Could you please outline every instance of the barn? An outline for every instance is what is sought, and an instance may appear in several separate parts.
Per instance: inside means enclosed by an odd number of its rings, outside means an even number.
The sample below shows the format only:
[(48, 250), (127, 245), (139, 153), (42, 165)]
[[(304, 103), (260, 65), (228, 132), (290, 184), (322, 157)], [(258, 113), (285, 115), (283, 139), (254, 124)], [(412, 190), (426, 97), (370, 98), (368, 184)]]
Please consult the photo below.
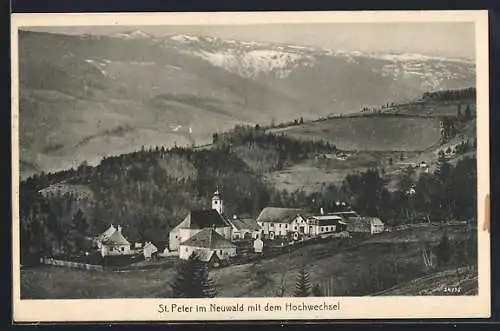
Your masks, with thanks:
[(385, 227), (384, 223), (378, 218), (374, 217), (349, 217), (347, 224), (347, 231), (351, 233), (364, 233), (375, 234), (380, 233), (384, 231)]

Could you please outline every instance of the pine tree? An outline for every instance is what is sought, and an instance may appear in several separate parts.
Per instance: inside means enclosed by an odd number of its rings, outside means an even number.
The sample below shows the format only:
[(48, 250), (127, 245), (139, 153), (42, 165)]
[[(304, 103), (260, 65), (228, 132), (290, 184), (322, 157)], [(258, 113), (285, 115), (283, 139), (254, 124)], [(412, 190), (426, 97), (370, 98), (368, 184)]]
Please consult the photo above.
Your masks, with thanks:
[(173, 282), (170, 286), (172, 290), (172, 294), (174, 298), (214, 298), (217, 294), (215, 285), (209, 276), (207, 264), (199, 259), (199, 258), (194, 252), (186, 261), (182, 261), (177, 267), (176, 272), (176, 276)]
[(445, 266), (450, 262), (451, 256), (451, 244), (449, 239), (445, 232), (436, 248), (436, 255), (437, 261), (439, 266)]
[(295, 293), (295, 297), (308, 297), (310, 294), (311, 289), (310, 278), (309, 274), (304, 265), (299, 269), (297, 277)]
[(316, 284), (312, 289), (312, 295), (316, 297), (320, 297), (324, 296), (323, 291), (321, 288), (322, 287), (318, 284)]

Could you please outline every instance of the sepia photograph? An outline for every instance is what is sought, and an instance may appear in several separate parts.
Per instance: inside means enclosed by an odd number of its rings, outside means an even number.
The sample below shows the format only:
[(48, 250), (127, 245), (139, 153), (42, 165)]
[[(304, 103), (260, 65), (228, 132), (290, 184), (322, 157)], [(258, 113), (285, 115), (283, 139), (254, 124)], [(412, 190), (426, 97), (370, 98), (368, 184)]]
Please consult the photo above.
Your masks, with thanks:
[[(19, 316), (39, 320), (220, 319), (347, 318), (432, 316), (443, 309), (443, 317), (489, 316), (489, 232), (485, 199), (489, 193), (487, 13), (481, 11), (433, 13), (357, 13), (234, 14), (210, 13), (101, 15), (51, 14), (13, 15), (13, 188), (14, 298)], [(364, 301), (382, 312), (362, 310)]]

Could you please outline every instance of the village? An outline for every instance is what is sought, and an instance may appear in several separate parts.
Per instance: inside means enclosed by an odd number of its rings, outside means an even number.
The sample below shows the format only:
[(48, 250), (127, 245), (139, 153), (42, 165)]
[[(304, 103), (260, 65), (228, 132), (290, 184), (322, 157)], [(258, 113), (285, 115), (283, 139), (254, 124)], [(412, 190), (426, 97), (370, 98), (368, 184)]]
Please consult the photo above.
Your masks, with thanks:
[[(171, 262), (179, 260), (186, 260), (193, 254), (213, 268), (248, 262), (254, 259), (283, 253), (289, 247), (298, 248), (302, 245), (320, 240), (339, 240), (357, 235), (375, 235), (386, 230), (383, 222), (378, 218), (361, 216), (350, 208), (345, 202), (336, 202), (338, 209), (329, 213), (322, 208), (316, 214), (301, 209), (273, 207), (265, 207), (255, 219), (236, 215), (229, 217), (225, 214), (223, 198), (218, 190), (213, 195), (210, 208), (190, 211), (182, 221), (168, 233), (168, 242), (129, 242), (122, 226), (112, 224), (102, 233), (91, 239), (94, 252), (85, 252), (83, 255), (98, 254), (106, 264), (110, 261), (119, 261), (109, 265), (122, 267), (134, 263), (140, 267), (162, 266), (162, 262)], [(52, 259), (43, 258), (41, 263), (87, 269), (89, 265), (72, 262), (67, 264), (62, 261), (58, 264)]]

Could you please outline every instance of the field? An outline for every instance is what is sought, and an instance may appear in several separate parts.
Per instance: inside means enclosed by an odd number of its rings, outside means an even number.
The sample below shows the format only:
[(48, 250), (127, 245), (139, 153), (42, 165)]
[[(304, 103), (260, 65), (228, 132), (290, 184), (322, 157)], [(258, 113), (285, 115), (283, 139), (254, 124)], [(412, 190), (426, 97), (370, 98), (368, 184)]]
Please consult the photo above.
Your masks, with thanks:
[[(216, 283), (219, 297), (265, 297), (274, 296), (280, 285), (285, 285), (285, 296), (291, 296), (295, 285), (296, 274), (299, 266), (304, 263), (311, 275), (312, 284), (333, 284), (332, 295), (369, 295), (428, 275), (425, 270), (419, 249), (422, 239), (435, 243), (444, 231), (442, 227), (430, 226), (398, 232), (385, 233), (368, 239), (356, 238), (349, 240), (334, 240), (309, 245), (283, 255), (253, 263), (212, 270), (211, 275)], [(164, 269), (122, 272), (93, 272), (45, 266), (25, 269), (21, 271), (21, 290), (23, 299), (130, 298), (149, 298), (168, 297), (170, 293), (169, 283), (174, 277), (174, 269), (168, 268)], [(446, 229), (450, 238), (462, 238), (469, 234), (462, 227), (453, 226)], [(395, 278), (388, 280), (379, 279), (376, 287), (372, 282), (385, 268), (397, 268), (397, 272), (391, 272)]]
[(351, 117), (333, 118), (280, 129), (272, 130), (295, 138), (307, 140), (327, 140), (341, 150), (373, 151), (422, 151), (438, 143), (440, 138), (440, 122), (438, 118), (428, 117), (371, 116), (367, 117)]

